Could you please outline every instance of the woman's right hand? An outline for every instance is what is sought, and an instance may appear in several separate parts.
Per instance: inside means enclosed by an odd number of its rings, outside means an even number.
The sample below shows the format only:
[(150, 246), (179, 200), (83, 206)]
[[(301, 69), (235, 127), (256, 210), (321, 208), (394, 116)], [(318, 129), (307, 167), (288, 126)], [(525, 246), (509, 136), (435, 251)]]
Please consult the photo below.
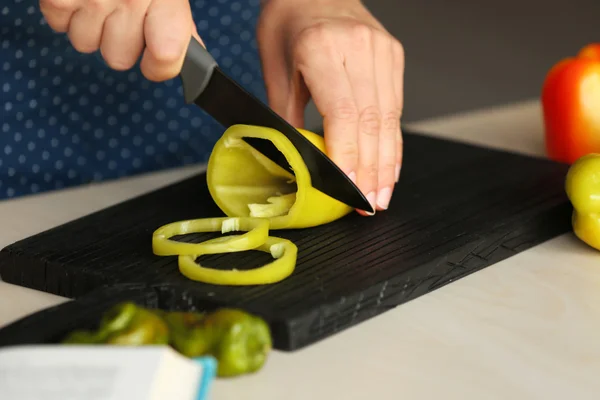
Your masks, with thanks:
[(190, 7), (189, 0), (40, 0), (40, 8), (50, 27), (58, 32), (66, 33), (75, 49), (83, 53), (91, 53), (99, 50), (109, 67), (118, 70), (127, 70), (133, 67), (141, 55), (141, 71), (147, 79), (154, 81), (163, 81), (176, 77), (180, 70), (192, 35), (202, 43), (195, 28)]

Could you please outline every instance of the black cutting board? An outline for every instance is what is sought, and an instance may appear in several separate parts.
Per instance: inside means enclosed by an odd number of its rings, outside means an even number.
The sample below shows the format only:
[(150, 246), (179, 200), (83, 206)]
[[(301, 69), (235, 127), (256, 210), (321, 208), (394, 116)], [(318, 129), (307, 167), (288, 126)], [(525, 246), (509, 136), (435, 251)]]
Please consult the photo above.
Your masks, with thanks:
[[(151, 234), (161, 225), (178, 220), (223, 215), (209, 196), (204, 173), (100, 211), (12, 244), (0, 251), (0, 274), (4, 281), (88, 302), (98, 299), (117, 299), (115, 292), (129, 293), (120, 284), (138, 284), (155, 294), (156, 305), (168, 309), (208, 309), (220, 306), (236, 306), (264, 317), (273, 329), (275, 348), (283, 350), (294, 350), (313, 343), (460, 278), (570, 230), (571, 206), (564, 192), (564, 180), (569, 166), (545, 160), (406, 132), (402, 178), (395, 191), (389, 211), (367, 218), (354, 214), (327, 225), (305, 230), (273, 231), (272, 235), (292, 239), (299, 247), (297, 267), (292, 276), (282, 282), (268, 286), (238, 287), (213, 286), (188, 280), (178, 272), (176, 257), (154, 257), (151, 248)], [(204, 264), (217, 268), (255, 267), (270, 260), (266, 253), (247, 252), (201, 258)], [(4, 329), (4, 343), (18, 341), (18, 324)], [(61, 323), (54, 309), (39, 326)], [(204, 240), (216, 234), (203, 234), (185, 240)], [(110, 288), (112, 295), (102, 294), (102, 287)], [(39, 341), (51, 340), (40, 333)], [(33, 320), (43, 321), (43, 312)], [(13, 339), (7, 339), (6, 332), (11, 332)], [(76, 307), (78, 303), (58, 307)], [(25, 323), (29, 332), (32, 324)]]

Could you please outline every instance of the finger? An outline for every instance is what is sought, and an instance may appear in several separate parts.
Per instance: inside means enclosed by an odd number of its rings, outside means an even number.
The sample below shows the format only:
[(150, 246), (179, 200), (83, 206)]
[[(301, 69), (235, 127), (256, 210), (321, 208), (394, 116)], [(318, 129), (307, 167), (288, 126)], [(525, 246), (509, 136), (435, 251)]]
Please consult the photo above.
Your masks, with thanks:
[(75, 11), (70, 22), (68, 32), (68, 36), (74, 48), (80, 52), (85, 53), (91, 53), (97, 51), (100, 45), (105, 19), (114, 11), (117, 5), (114, 0), (99, 0), (86, 2), (84, 6)]
[(120, 7), (107, 18), (104, 24), (104, 28), (100, 45), (100, 51), (107, 64), (112, 68), (118, 70), (126, 70), (132, 68), (141, 55), (144, 48), (144, 18), (148, 5), (148, 1), (130, 2), (130, 4), (136, 4), (132, 7)]
[(377, 34), (374, 43), (375, 58), (376, 62), (375, 73), (379, 97), (379, 103), (381, 107), (382, 120), (381, 131), (379, 140), (377, 206), (378, 210), (386, 210), (389, 205), (395, 183), (395, 179), (397, 142), (397, 137), (399, 130), (399, 120), (400, 116), (397, 113), (397, 104), (393, 78), (394, 57), (390, 38), (385, 34)]
[(290, 124), (298, 128), (304, 128), (304, 110), (310, 97), (301, 73), (293, 68), (295, 67), (287, 62), (287, 52), (282, 35), (273, 35), (271, 30), (265, 29), (265, 22), (260, 20), (257, 29), (258, 49), (261, 60), (261, 67), (269, 106)]
[(264, 79), (266, 93), (269, 105), (273, 110), (284, 118), (286, 113), (289, 95), (292, 83), (288, 69), (285, 60), (284, 49), (284, 45), (280, 36), (274, 35), (269, 31), (265, 31), (262, 21), (257, 30), (258, 49), (261, 60), (261, 68)]
[(70, 20), (73, 14), (78, 8), (81, 2), (80, 0), (40, 0), (40, 10), (48, 24), (54, 31), (63, 33), (68, 32)]
[(290, 89), (287, 97), (287, 101), (281, 115), (288, 123), (297, 128), (304, 128), (304, 112), (310, 96), (308, 90), (301, 74), (296, 72), (293, 78), (288, 86)]
[(315, 104), (323, 119), (326, 152), (336, 164), (356, 184), (356, 172), (358, 164), (358, 113), (351, 86), (343, 65), (343, 59), (338, 52), (335, 42), (326, 31), (314, 28), (305, 32), (300, 36), (294, 49), (294, 58), (295, 67), (301, 74)]
[(359, 114), (358, 127), (358, 160), (357, 185), (363, 192), (375, 210), (377, 207), (377, 200), (379, 156), (379, 137), (381, 129), (381, 115), (378, 91), (375, 74), (375, 61), (374, 36), (370, 28), (361, 26), (347, 37), (351, 42), (347, 44), (345, 66), (356, 102)]
[(148, 9), (144, 23), (145, 49), (140, 66), (143, 74), (151, 81), (162, 81), (173, 78), (180, 72), (185, 56), (193, 31), (193, 22), (189, 2), (185, 0), (153, 0)]
[[(393, 80), (396, 98), (396, 111), (400, 119), (403, 112), (404, 99), (403, 95), (404, 81), (405, 61), (404, 50), (400, 42), (394, 41), (393, 46), (394, 63), (393, 74)], [(401, 122), (397, 131), (396, 148), (396, 162), (395, 179), (398, 183), (402, 164), (403, 154), (403, 140), (401, 130)]]

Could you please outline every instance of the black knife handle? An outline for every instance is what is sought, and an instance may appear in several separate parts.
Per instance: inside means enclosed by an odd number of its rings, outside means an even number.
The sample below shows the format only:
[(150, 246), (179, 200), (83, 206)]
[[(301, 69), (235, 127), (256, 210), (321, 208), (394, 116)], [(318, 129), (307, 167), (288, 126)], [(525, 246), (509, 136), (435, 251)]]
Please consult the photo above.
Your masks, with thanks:
[(180, 76), (182, 83), (185, 101), (189, 104), (194, 102), (204, 90), (211, 78), (213, 71), (219, 65), (211, 55), (194, 37), (192, 37), (187, 50), (184, 62), (181, 69)]

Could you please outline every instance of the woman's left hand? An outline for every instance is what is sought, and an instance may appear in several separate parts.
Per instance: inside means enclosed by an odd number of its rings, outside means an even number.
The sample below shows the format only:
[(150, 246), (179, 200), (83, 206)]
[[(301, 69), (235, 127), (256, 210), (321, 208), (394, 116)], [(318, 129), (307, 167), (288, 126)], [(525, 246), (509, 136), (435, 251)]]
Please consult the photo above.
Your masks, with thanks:
[(305, 107), (311, 97), (324, 120), (324, 136), (328, 155), (358, 185), (376, 210), (387, 210), (393, 189), (399, 177), (403, 151), (400, 125), (403, 103), (404, 52), (402, 45), (391, 35), (358, 0), (264, 0), (257, 35), (269, 102), (272, 108), (294, 126), (302, 128)]

